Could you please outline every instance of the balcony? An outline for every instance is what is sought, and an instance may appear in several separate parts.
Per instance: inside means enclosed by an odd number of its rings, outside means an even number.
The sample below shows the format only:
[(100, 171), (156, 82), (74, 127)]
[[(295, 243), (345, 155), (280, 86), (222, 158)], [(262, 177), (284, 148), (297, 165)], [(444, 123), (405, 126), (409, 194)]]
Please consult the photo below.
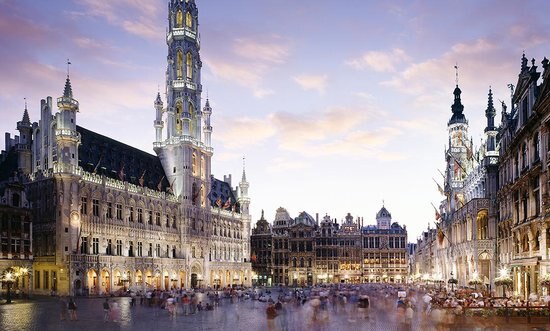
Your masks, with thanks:
[(190, 38), (191, 39), (195, 41), (198, 47), (200, 44), (200, 37), (195, 30), (192, 29), (186, 26), (179, 28), (174, 28), (170, 31), (168, 32), (166, 38), (169, 45), (173, 39), (180, 39), (184, 37)]
[(57, 138), (66, 139), (70, 139), (76, 141), (80, 141), (80, 132), (79, 134), (76, 130), (66, 129), (57, 129), (55, 132)]
[(172, 86), (174, 89), (178, 89), (187, 88), (192, 90), (196, 90), (197, 88), (196, 84), (189, 80), (185, 79), (179, 79), (172, 81)]

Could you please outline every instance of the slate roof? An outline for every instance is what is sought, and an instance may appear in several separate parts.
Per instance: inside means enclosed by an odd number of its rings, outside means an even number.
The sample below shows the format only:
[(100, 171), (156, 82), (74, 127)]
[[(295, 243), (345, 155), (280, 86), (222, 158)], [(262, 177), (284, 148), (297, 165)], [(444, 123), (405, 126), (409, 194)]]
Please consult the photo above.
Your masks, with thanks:
[(77, 130), (81, 135), (81, 144), (79, 147), (79, 165), (86, 171), (93, 172), (95, 168), (97, 173), (106, 175), (108, 177), (121, 180), (120, 175), (122, 169), (124, 174), (123, 179), (133, 184), (139, 185), (139, 179), (143, 176), (144, 182), (144, 186), (157, 190), (157, 186), (162, 178), (161, 189), (164, 192), (169, 185), (159, 158), (156, 156), (79, 126), (77, 126)]

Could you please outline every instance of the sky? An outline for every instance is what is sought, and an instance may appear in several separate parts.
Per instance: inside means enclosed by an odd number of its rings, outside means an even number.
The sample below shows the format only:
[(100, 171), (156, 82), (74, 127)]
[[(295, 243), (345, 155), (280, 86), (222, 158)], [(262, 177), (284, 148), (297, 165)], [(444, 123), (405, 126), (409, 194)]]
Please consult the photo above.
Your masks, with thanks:
[[(541, 68), (540, 61), (550, 55), (549, 1), (537, 0), (520, 2), (504, 0), (486, 1), (244, 0), (196, 0), (199, 10), (199, 29), (201, 44), (203, 102), (207, 92), (212, 107), (213, 145), (212, 173), (220, 179), (231, 172), (234, 187), (241, 178), (244, 155), (253, 223), (264, 209), (266, 219), (272, 223), (277, 207), (285, 207), (294, 218), (302, 211), (341, 220), (348, 214), (364, 218), (364, 224), (375, 224), (375, 216), (384, 203), (395, 221), (407, 226), (411, 243), (434, 221), (434, 207), (442, 198), (434, 181), (443, 182), (438, 170), (444, 169), (444, 152), (456, 78), (455, 65), (459, 67), (459, 85), (473, 143), (478, 147), (483, 136), (488, 89), (491, 85), (499, 114), (498, 99), (510, 104), (509, 83), (516, 84), (523, 52)], [(0, 132), (16, 133), (16, 122), (21, 120), (26, 98), (31, 121), (38, 121), (40, 99), (62, 96), (69, 58), (73, 95), (80, 103), (77, 124), (153, 154), (155, 112), (153, 104), (157, 91), (165, 91), (167, 1), (141, 0), (58, 0), (54, 1), (0, 0)], [(4, 147), (4, 135), (0, 135), (0, 147)]]

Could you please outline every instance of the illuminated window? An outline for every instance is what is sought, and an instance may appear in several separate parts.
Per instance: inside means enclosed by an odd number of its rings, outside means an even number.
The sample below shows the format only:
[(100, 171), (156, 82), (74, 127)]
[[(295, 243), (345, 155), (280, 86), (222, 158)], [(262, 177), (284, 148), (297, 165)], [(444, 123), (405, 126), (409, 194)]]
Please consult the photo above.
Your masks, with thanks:
[(176, 130), (177, 134), (181, 134), (182, 132), (182, 120), (181, 122), (182, 106), (181, 101), (178, 101), (176, 104)]
[(178, 9), (177, 13), (176, 14), (176, 26), (177, 28), (181, 28), (183, 24), (183, 15), (182, 11)]
[(197, 175), (197, 160), (196, 155), (194, 152), (192, 155), (192, 175), (195, 176)]
[[(186, 75), (189, 80), (192, 79), (192, 65), (193, 61), (192, 56), (190, 52), (189, 51), (186, 55)], [(179, 57), (179, 54), (178, 55)]]
[(190, 12), (186, 12), (186, 26), (190, 28), (192, 28), (192, 17)]
[(205, 179), (206, 173), (206, 164), (204, 156), (201, 156), (201, 178), (204, 179)]
[(205, 191), (204, 185), (201, 185), (200, 193), (201, 201), (201, 206), (204, 207), (205, 205), (206, 196)]
[(177, 51), (176, 68), (176, 73), (177, 79), (182, 79), (183, 72), (182, 74), (183, 67), (183, 54), (181, 50), (179, 50)]

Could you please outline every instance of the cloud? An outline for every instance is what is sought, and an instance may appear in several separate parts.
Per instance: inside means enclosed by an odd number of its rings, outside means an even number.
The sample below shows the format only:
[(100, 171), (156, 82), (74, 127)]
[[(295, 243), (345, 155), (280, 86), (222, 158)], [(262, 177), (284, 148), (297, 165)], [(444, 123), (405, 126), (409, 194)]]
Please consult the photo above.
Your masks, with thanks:
[(266, 119), (259, 119), (243, 117), (239, 118), (232, 117), (230, 118), (221, 118), (221, 122), (225, 124), (216, 132), (215, 139), (221, 142), (226, 149), (238, 149), (247, 146), (257, 146), (262, 144), (267, 139), (272, 137), (276, 132), (276, 128)]
[(410, 58), (403, 49), (395, 48), (389, 52), (375, 51), (370, 51), (365, 53), (361, 56), (347, 61), (346, 64), (356, 69), (360, 70), (369, 69), (373, 70), (377, 72), (395, 72), (398, 64), (409, 61)]
[[(110, 24), (120, 28), (130, 34), (149, 40), (158, 41), (158, 36), (162, 36), (164, 32), (162, 26), (158, 24), (161, 17), (161, 12), (165, 5), (161, 2), (141, 0), (124, 0), (114, 1), (92, 0), (78, 0), (78, 3), (85, 8), (85, 15), (98, 17), (104, 19)], [(69, 16), (75, 19), (82, 16), (79, 12), (75, 11), (68, 12)]]
[(307, 162), (295, 159), (289, 159), (285, 157), (277, 157), (270, 161), (266, 169), (268, 173), (277, 173), (286, 172), (290, 170), (295, 170), (308, 168), (312, 165)]
[(244, 87), (250, 90), (253, 96), (257, 98), (263, 98), (277, 93), (273, 88), (266, 86), (266, 81), (269, 74), (277, 70), (278, 66), (286, 62), (290, 54), (288, 42), (281, 37), (276, 35), (262, 35), (250, 36), (233, 39), (229, 39), (225, 36), (223, 31), (216, 31), (216, 34), (210, 38), (211, 46), (206, 49), (205, 64), (215, 78), (226, 80)]
[(301, 75), (293, 77), (293, 80), (305, 90), (315, 90), (319, 92), (319, 93), (323, 93), (325, 89), (327, 84), (328, 76), (326, 75)]
[[(403, 132), (400, 127), (380, 126), (377, 122), (384, 117), (381, 112), (363, 108), (340, 107), (330, 108), (318, 113), (297, 114), (286, 112), (277, 112), (269, 114), (262, 118), (221, 118), (224, 125), (216, 135), (216, 140), (220, 142), (227, 153), (250, 146), (257, 148), (271, 148), (267, 145), (274, 143), (277, 149), (283, 153), (294, 152), (301, 156), (312, 157), (335, 155), (353, 155), (358, 158), (373, 158), (381, 160), (396, 160), (402, 158), (401, 154), (384, 150), (390, 141)], [(299, 162), (293, 165), (285, 165), (285, 159), (277, 159), (271, 167), (273, 172), (281, 168), (287, 169), (291, 167), (300, 168), (310, 166), (305, 162)]]
[(287, 60), (289, 53), (288, 47), (284, 42), (281, 37), (273, 36), (270, 41), (260, 40), (256, 40), (249, 38), (236, 38), (233, 45), (233, 52), (240, 57), (261, 62), (268, 62), (280, 64), (285, 62)]

